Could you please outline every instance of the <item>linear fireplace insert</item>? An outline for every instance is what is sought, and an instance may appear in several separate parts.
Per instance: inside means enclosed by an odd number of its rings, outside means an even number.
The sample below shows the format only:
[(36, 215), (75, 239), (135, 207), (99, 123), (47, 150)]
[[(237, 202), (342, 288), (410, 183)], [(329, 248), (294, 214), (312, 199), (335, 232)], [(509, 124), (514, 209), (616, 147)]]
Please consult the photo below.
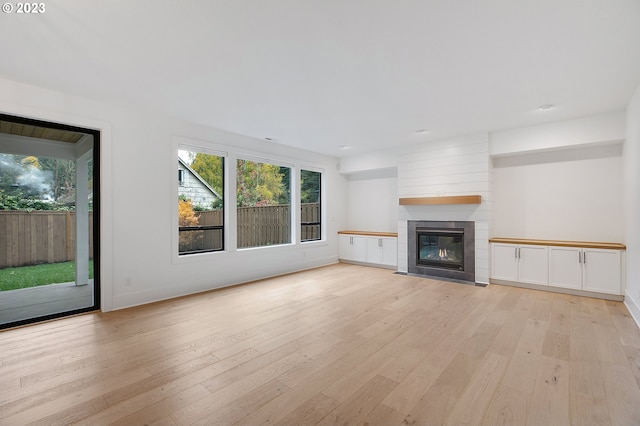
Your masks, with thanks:
[(475, 282), (475, 222), (431, 221), (408, 221), (408, 238), (409, 242), (408, 253), (408, 272), (414, 274), (432, 276)]
[(464, 271), (464, 229), (454, 229), (448, 230), (421, 228), (418, 232), (416, 240), (417, 242), (417, 264), (439, 268)]

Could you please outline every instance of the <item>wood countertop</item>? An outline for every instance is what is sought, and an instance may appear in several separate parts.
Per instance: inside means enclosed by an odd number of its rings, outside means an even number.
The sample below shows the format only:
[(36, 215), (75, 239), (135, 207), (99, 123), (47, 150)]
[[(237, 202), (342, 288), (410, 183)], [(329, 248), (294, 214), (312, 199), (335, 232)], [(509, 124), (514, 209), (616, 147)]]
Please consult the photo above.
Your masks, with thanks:
[(530, 239), (504, 238), (491, 238), (488, 242), (493, 243), (520, 244), (525, 245), (542, 245), (549, 246), (572, 247), (592, 248), (626, 250), (626, 246), (620, 243), (602, 242), (574, 241), (552, 240)]
[(371, 236), (382, 237), (392, 237), (397, 238), (397, 233), (385, 232), (362, 231), (346, 230), (342, 231), (338, 231), (338, 234), (355, 235)]

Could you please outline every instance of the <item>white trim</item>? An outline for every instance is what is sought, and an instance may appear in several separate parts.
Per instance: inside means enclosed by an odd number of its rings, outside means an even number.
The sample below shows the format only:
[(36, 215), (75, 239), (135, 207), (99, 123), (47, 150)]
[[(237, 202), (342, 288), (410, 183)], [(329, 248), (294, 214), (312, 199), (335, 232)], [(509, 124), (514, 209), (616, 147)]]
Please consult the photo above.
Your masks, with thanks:
[[(224, 184), (222, 200), (223, 200), (223, 212), (224, 222), (223, 233), (224, 245), (223, 250), (218, 251), (192, 254), (179, 256), (179, 230), (178, 217), (176, 213), (178, 210), (178, 203), (179, 185), (174, 173), (170, 184), (170, 188), (175, 196), (172, 197), (172, 210), (171, 221), (172, 225), (171, 264), (177, 264), (206, 259), (220, 254), (229, 251), (229, 240), (228, 211), (227, 204), (229, 200), (225, 194), (229, 194), (227, 190), (229, 154), (225, 147), (209, 144), (204, 141), (176, 136), (172, 136), (171, 160), (174, 168), (176, 163), (176, 159), (181, 160), (179, 156), (179, 151), (187, 151), (217, 156), (222, 157), (224, 162), (223, 173), (224, 175), (223, 180)], [(195, 176), (209, 187), (211, 187), (197, 175)], [(215, 195), (219, 195), (211, 188)]]
[[(327, 212), (326, 203), (327, 177), (326, 168), (315, 163), (283, 156), (276, 156), (265, 152), (261, 152), (234, 147), (209, 141), (174, 135), (172, 139), (171, 160), (173, 165), (180, 150), (186, 150), (205, 153), (223, 157), (225, 162), (224, 173), (224, 233), (225, 247), (223, 251), (194, 254), (186, 256), (178, 256), (178, 219), (176, 214), (172, 213), (171, 223), (174, 230), (172, 239), (171, 256), (172, 264), (197, 261), (205, 261), (213, 256), (219, 256), (223, 253), (238, 252), (244, 252), (257, 249), (268, 249), (273, 250), (279, 247), (294, 247), (304, 245), (308, 247), (327, 244)], [(236, 169), (237, 159), (290, 168), (291, 239), (291, 243), (279, 245), (241, 248), (237, 248), (237, 210), (228, 206), (237, 206), (236, 191)], [(302, 169), (321, 173), (321, 240), (300, 242), (300, 173)], [(178, 194), (178, 184), (172, 172), (170, 186), (174, 194)], [(177, 197), (172, 197), (172, 212), (177, 212)]]
[[(320, 173), (320, 222), (321, 220), (320, 229), (321, 231), (319, 240), (302, 241), (298, 240), (298, 243), (307, 245), (308, 244), (319, 243), (321, 242), (326, 243), (327, 239), (327, 225), (326, 192), (326, 169), (324, 168), (302, 165), (300, 165), (297, 173), (299, 194), (301, 194), (301, 179), (300, 175), (302, 170)], [(297, 211), (300, 211), (301, 201), (299, 196), (297, 199)], [(298, 225), (299, 229), (301, 226), (301, 219)]]
[(339, 263), (337, 256), (322, 257), (316, 262), (310, 263), (307, 265), (303, 265), (298, 269), (287, 272), (271, 274), (254, 278), (247, 279), (214, 287), (182, 293), (176, 292), (176, 286), (144, 290), (124, 295), (118, 296), (118, 308), (115, 310), (121, 310), (177, 298), (180, 297), (206, 293), (225, 288), (265, 281), (273, 278), (285, 276), (305, 271), (321, 268)]
[(280, 160), (267, 156), (260, 156), (237, 153), (237, 160), (241, 160), (248, 161), (256, 163), (265, 164), (269, 164), (281, 167), (287, 167), (292, 169), (296, 167), (296, 163), (288, 160)]
[(625, 298), (624, 303), (638, 327), (640, 328), (640, 307), (627, 291), (625, 294)]
[(596, 292), (569, 288), (557, 287), (546, 285), (531, 284), (527, 283), (504, 280), (490, 278), (489, 284), (493, 284), (530, 289), (563, 294), (567, 294), (601, 299), (622, 302), (625, 297), (622, 295)]
[(103, 313), (113, 310), (113, 260), (114, 256), (113, 249), (113, 199), (112, 178), (113, 174), (112, 167), (112, 127), (110, 122), (67, 113), (58, 113), (36, 108), (2, 102), (0, 106), (0, 112), (11, 115), (83, 128), (100, 132), (100, 170), (101, 174), (100, 187), (100, 300), (100, 308)]
[(231, 148), (227, 146), (214, 143), (205, 140), (190, 138), (179, 136), (172, 136), (173, 145), (185, 147), (190, 149), (192, 148), (204, 153), (221, 156), (226, 156)]

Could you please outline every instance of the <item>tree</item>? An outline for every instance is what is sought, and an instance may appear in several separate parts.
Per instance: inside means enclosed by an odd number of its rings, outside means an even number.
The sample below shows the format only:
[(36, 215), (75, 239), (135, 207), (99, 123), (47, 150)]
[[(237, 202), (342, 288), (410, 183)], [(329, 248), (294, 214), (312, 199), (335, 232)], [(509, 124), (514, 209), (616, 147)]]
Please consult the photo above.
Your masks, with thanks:
[(19, 176), (23, 173), (24, 168), (20, 161), (24, 158), (24, 156), (20, 156), (8, 154), (0, 154), (0, 188), (6, 196), (11, 196), (16, 195), (20, 192), (20, 188), (17, 182)]
[(190, 166), (193, 170), (213, 188), (220, 197), (223, 197), (223, 182), (224, 158), (219, 156), (201, 153), (197, 153), (194, 158)]
[(301, 203), (315, 203), (319, 202), (320, 194), (320, 181), (321, 173), (312, 171), (305, 170), (301, 170)]
[[(290, 168), (266, 163), (260, 163), (247, 160), (237, 160), (237, 207), (258, 206), (280, 204), (288, 204), (290, 200)], [(222, 197), (223, 193), (224, 157), (202, 153), (195, 153), (190, 167)], [(221, 207), (221, 201), (211, 207), (215, 209)]]
[(191, 200), (183, 198), (180, 198), (178, 204), (178, 210), (179, 226), (198, 226), (199, 220), (195, 213)]
[(282, 192), (278, 196), (276, 200), (277, 204), (290, 204), (291, 196), (291, 192), (290, 177), (291, 169), (288, 167), (280, 167), (279, 173), (281, 176), (281, 184)]
[(237, 165), (237, 206), (241, 207), (273, 205), (283, 201), (282, 197), (288, 190), (288, 183), (282, 181), (285, 175), (282, 171), (280, 166), (266, 163), (259, 163), (247, 160), (238, 160)]
[(20, 162), (25, 168), (29, 167), (33, 167), (37, 169), (42, 169), (38, 158), (34, 156), (28, 156), (24, 158)]
[[(180, 227), (193, 226), (197, 226), (199, 222), (199, 218), (195, 213), (190, 199), (181, 198), (178, 202), (178, 213), (179, 225)], [(186, 231), (182, 232), (179, 232), (179, 251), (189, 251), (194, 242), (202, 237), (198, 234), (194, 235), (193, 231)]]
[(7, 154), (0, 154), (0, 188), (4, 191), (5, 195), (16, 195), (21, 194), (21, 197), (28, 199), (51, 199), (51, 173), (46, 170), (42, 170), (40, 162), (38, 158), (33, 156), (23, 156)]
[[(53, 176), (52, 191), (53, 199), (56, 200), (62, 199), (69, 200), (74, 199), (75, 195), (75, 170), (76, 172), (75, 161), (55, 158), (41, 158), (40, 161), (43, 170), (50, 171)], [(92, 170), (90, 170), (90, 176), (92, 176)]]

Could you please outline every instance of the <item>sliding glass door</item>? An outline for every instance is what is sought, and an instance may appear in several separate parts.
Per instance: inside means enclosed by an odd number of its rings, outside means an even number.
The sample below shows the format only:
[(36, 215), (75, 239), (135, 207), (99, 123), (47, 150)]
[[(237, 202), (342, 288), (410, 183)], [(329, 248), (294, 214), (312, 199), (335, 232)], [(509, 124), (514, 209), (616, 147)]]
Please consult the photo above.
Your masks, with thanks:
[(0, 114), (0, 329), (92, 310), (99, 308), (99, 144), (99, 132), (94, 130)]

